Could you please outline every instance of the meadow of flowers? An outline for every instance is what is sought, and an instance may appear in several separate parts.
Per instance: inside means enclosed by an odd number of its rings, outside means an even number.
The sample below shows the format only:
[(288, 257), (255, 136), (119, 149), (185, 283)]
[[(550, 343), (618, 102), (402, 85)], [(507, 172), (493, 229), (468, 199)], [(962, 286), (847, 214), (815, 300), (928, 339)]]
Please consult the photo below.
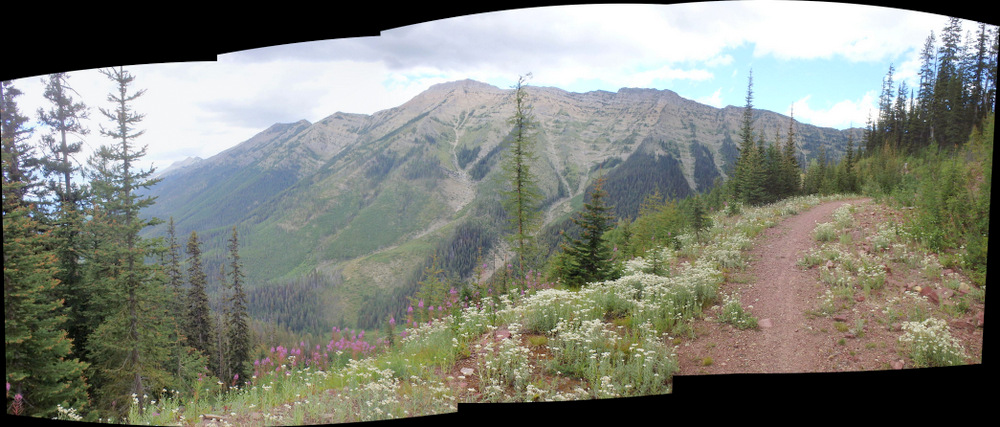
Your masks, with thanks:
[[(622, 277), (572, 290), (541, 281), (538, 274), (529, 274), (502, 292), (475, 283), (472, 292), (450, 291), (443, 300), (424, 306), (419, 300), (404, 319), (390, 319), (389, 337), (370, 337), (361, 332), (333, 329), (328, 342), (274, 347), (254, 363), (254, 376), (245, 385), (207, 384), (191, 397), (164, 392), (165, 397), (130, 415), (130, 424), (187, 425), (211, 418), (222, 425), (279, 425), (380, 420), (454, 412), (461, 402), (514, 402), (571, 400), (671, 393), (672, 378), (678, 368), (674, 334), (713, 305), (722, 305), (725, 320), (739, 327), (754, 327), (755, 319), (740, 304), (738, 295), (721, 295), (719, 289), (728, 271), (743, 268), (754, 237), (783, 218), (832, 198), (798, 197), (760, 208), (729, 209), (714, 213), (706, 239), (679, 236), (680, 247), (658, 248), (621, 264)], [(839, 270), (824, 278), (835, 289), (849, 275), (872, 289), (882, 286), (876, 262), (826, 246), (804, 256), (803, 264), (837, 260)], [(848, 207), (830, 225), (835, 230), (848, 224)], [(919, 327), (908, 326), (914, 347), (921, 341)], [(455, 367), (464, 360), (460, 373)]]

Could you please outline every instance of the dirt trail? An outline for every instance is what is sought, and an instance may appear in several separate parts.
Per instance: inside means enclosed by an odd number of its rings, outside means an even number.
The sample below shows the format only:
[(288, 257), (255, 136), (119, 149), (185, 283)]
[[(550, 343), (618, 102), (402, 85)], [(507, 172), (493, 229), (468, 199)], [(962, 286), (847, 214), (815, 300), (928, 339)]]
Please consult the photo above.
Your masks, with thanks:
[(735, 274), (724, 286), (722, 292), (737, 294), (746, 309), (758, 319), (760, 328), (753, 330), (740, 330), (712, 321), (700, 321), (694, 326), (699, 339), (683, 344), (680, 350), (681, 375), (747, 373), (794, 373), (831, 371), (829, 337), (818, 332), (823, 326), (817, 325), (818, 320), (808, 317), (805, 311), (814, 306), (823, 288), (811, 274), (795, 265), (803, 252), (815, 244), (812, 233), (817, 224), (830, 221), (834, 210), (846, 203), (859, 204), (868, 202), (864, 199), (827, 202), (785, 220), (758, 236), (756, 245), (750, 254), (748, 268), (743, 272)]

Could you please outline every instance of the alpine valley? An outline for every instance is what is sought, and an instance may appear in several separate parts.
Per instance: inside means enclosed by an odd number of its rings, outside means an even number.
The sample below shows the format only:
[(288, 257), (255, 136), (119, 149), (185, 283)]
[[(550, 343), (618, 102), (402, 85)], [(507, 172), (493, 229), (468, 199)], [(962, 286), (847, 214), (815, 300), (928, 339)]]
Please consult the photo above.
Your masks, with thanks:
[[(369, 115), (338, 112), (318, 122), (277, 123), (248, 140), (207, 159), (188, 159), (161, 172), (162, 181), (149, 191), (158, 199), (144, 214), (166, 220), (172, 216), (180, 239), (195, 230), (202, 238), (205, 269), (213, 277), (225, 260), (225, 242), (235, 225), (239, 231), (253, 317), (313, 332), (328, 332), (330, 327), (378, 328), (393, 314), (403, 311), (425, 268), (435, 259), (440, 268), (460, 278), (470, 277), (479, 265), (486, 264), (486, 274), (503, 264), (510, 255), (503, 238), (506, 222), (498, 194), (501, 183), (500, 160), (509, 137), (513, 90), (467, 80), (435, 85), (403, 105)], [(668, 90), (634, 89), (572, 93), (557, 88), (528, 86), (529, 104), (536, 123), (533, 170), (544, 195), (544, 224), (538, 240), (553, 248), (571, 215), (580, 208), (589, 185), (602, 175), (615, 218), (635, 217), (644, 198), (657, 191), (668, 198), (680, 198), (710, 189), (718, 180), (725, 180), (738, 155), (737, 141), (743, 107), (716, 108), (683, 98)], [(860, 141), (860, 130), (835, 130), (795, 122), (794, 129), (799, 158), (808, 161), (824, 150), (830, 158), (840, 157), (852, 131), (854, 141)], [(769, 143), (786, 137), (792, 118), (755, 108), (754, 128)], [(150, 235), (166, 235), (166, 224), (151, 228)]]

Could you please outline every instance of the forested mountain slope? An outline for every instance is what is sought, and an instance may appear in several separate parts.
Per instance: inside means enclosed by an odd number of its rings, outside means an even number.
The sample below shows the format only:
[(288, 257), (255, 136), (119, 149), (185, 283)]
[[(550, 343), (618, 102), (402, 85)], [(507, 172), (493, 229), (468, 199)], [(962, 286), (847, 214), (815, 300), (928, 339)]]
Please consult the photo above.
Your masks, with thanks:
[[(499, 244), (504, 214), (497, 197), (499, 162), (510, 133), (511, 91), (467, 80), (436, 85), (401, 106), (369, 115), (336, 113), (314, 124), (306, 121), (275, 125), (224, 152), (168, 174), (152, 191), (158, 202), (143, 213), (150, 216), (175, 219), (179, 236), (197, 230), (205, 243), (206, 268), (211, 272), (221, 262), (225, 237), (234, 224), (240, 231), (249, 280), (258, 287), (269, 282), (282, 287), (311, 279), (316, 290), (308, 294), (323, 301), (327, 309), (319, 323), (355, 324), (359, 307), (366, 304), (391, 305), (410, 291), (418, 275), (436, 253), (445, 269), (469, 276), (478, 256), (493, 266), (503, 262), (504, 252)], [(720, 109), (687, 100), (668, 90), (634, 89), (573, 93), (550, 87), (527, 87), (531, 112), (538, 125), (533, 146), (537, 159), (533, 167), (543, 193), (546, 224), (565, 219), (575, 210), (595, 177), (604, 176), (616, 217), (635, 217), (642, 198), (655, 191), (667, 197), (684, 197), (709, 188), (718, 179), (725, 179), (738, 154), (735, 142), (743, 108), (728, 107)], [(849, 132), (794, 123), (801, 157), (813, 158), (822, 147), (835, 159), (846, 144)], [(786, 134), (792, 119), (769, 111), (755, 111), (755, 126), (769, 139)], [(151, 233), (164, 233), (162, 226)]]

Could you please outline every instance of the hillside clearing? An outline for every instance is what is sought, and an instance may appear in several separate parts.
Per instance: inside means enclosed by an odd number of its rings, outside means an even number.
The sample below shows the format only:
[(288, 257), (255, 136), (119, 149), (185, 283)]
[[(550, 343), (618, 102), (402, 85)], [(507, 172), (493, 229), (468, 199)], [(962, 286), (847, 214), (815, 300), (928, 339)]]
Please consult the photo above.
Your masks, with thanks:
[[(336, 423), (456, 413), (463, 418), (484, 408), (475, 403), (523, 403), (512, 407), (535, 414), (553, 406), (527, 402), (623, 403), (680, 402), (740, 399), (739, 389), (755, 394), (776, 391), (762, 386), (760, 378), (716, 374), (767, 374), (766, 378), (790, 379), (780, 373), (904, 372), (899, 369), (943, 364), (981, 365), (985, 290), (977, 289), (958, 273), (908, 240), (900, 224), (901, 213), (868, 199), (817, 198), (811, 197), (741, 211), (738, 215), (714, 214), (710, 238), (699, 244), (689, 236), (682, 236), (683, 248), (647, 253), (652, 258), (628, 261), (623, 279), (589, 284), (577, 292), (544, 287), (498, 295), (497, 306), (468, 307), (458, 313), (411, 325), (390, 352), (317, 370), (307, 367), (294, 370), (279, 362), (255, 380), (260, 384), (230, 400), (230, 416), (202, 417), (198, 424), (264, 422), (268, 424)], [(936, 319), (944, 320), (946, 342), (955, 344), (961, 360), (922, 355), (903, 339), (922, 330), (915, 325), (935, 325)], [(780, 391), (782, 397), (831, 396), (812, 376)], [(910, 376), (877, 382), (876, 387), (891, 394), (881, 400), (905, 396)], [(558, 416), (589, 417), (591, 407), (559, 406), (584, 410)], [(509, 410), (507, 406), (485, 405), (486, 410)], [(864, 382), (851, 385), (867, 390), (874, 385)], [(720, 379), (727, 387), (712, 387)], [(281, 387), (283, 398), (273, 395)]]

